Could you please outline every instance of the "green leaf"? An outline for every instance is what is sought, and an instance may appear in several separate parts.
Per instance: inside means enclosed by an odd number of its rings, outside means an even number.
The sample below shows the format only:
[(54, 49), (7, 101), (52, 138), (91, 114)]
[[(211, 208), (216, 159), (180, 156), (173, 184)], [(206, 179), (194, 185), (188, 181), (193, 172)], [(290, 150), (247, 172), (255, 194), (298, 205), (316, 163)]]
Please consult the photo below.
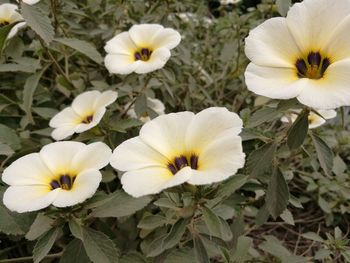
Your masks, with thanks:
[(0, 143), (0, 155), (9, 156), (13, 155), (15, 153), (9, 145), (2, 143)]
[(317, 260), (322, 260), (326, 258), (331, 255), (331, 251), (327, 249), (322, 248), (316, 252), (314, 256), (314, 259)]
[(284, 177), (279, 168), (276, 167), (273, 173), (268, 186), (266, 194), (266, 206), (269, 212), (275, 220), (286, 208), (288, 203), (289, 197), (289, 189)]
[(135, 102), (134, 107), (135, 112), (138, 117), (140, 117), (147, 113), (148, 108), (147, 97), (143, 94), (140, 96), (138, 96)]
[(203, 206), (203, 209), (202, 209), (204, 221), (207, 226), (209, 231), (211, 235), (219, 238), (225, 241), (229, 241), (231, 240), (233, 236), (229, 226), (226, 221), (222, 219), (218, 216), (211, 210), (207, 206)]
[(29, 121), (29, 122), (33, 124), (34, 122), (32, 115), (32, 108), (31, 110), (34, 94), (38, 86), (39, 81), (43, 73), (46, 69), (46, 68), (42, 70), (27, 78), (27, 79), (24, 86), (23, 95), (23, 102), (20, 107), (24, 110)]
[(39, 68), (40, 64), (40, 60), (24, 57), (22, 57), (12, 61), (12, 63), (2, 64), (0, 64), (0, 72), (19, 72), (34, 73)]
[(288, 145), (291, 150), (299, 148), (303, 143), (306, 137), (308, 132), (309, 122), (308, 120), (309, 110), (303, 110), (299, 115), (288, 131), (288, 135), (287, 142)]
[(90, 262), (89, 258), (87, 255), (82, 242), (78, 239), (73, 239), (66, 247), (60, 260), (59, 263), (86, 263)]
[(60, 228), (55, 228), (50, 230), (39, 239), (35, 246), (33, 250), (33, 257), (34, 263), (38, 263), (48, 254), (52, 247), (60, 231)]
[(40, 9), (35, 6), (26, 4), (22, 1), (21, 4), (21, 13), (27, 24), (32, 30), (36, 32), (47, 45), (53, 40), (54, 36), (54, 29), (51, 24), (51, 21), (47, 15)]
[(21, 148), (20, 140), (18, 136), (17, 135), (16, 131), (2, 124), (0, 124), (0, 142), (10, 146), (13, 150), (17, 150)]
[(106, 202), (100, 206), (95, 208), (92, 213), (94, 217), (119, 217), (131, 215), (140, 210), (150, 203), (152, 199), (150, 196), (146, 196), (138, 198), (135, 198), (127, 194), (123, 190), (119, 190), (110, 195), (110, 199)]
[(331, 176), (332, 174), (334, 155), (330, 147), (329, 147), (325, 141), (318, 136), (314, 134), (311, 134), (312, 140), (315, 147), (318, 159), (321, 167), (326, 174), (326, 175)]
[(291, 0), (276, 0), (276, 3), (278, 11), (282, 16), (286, 16), (289, 9), (291, 5), (292, 5)]
[(85, 55), (97, 63), (100, 64), (104, 61), (101, 55), (92, 44), (82, 40), (71, 38), (55, 38), (54, 41), (58, 42), (75, 50)]
[(271, 122), (275, 119), (279, 118), (281, 115), (281, 113), (274, 108), (263, 108), (263, 109), (256, 111), (251, 117), (248, 122), (246, 126), (246, 128), (253, 128), (262, 124), (263, 123), (268, 121)]
[(235, 251), (232, 256), (232, 262), (245, 262), (244, 260), (248, 253), (249, 248), (250, 249), (253, 240), (251, 238), (243, 236), (240, 236), (237, 241), (237, 245), (236, 246)]
[(114, 244), (106, 235), (101, 232), (88, 228), (84, 227), (82, 232), (83, 242), (84, 247), (86, 252), (90, 259), (92, 261), (96, 263), (115, 263), (119, 262), (119, 256), (120, 258), (119, 252)]
[(186, 247), (185, 247), (178, 249), (174, 249), (170, 251), (168, 255), (166, 257), (164, 262), (169, 263), (180, 263), (178, 262), (185, 263), (193, 263), (194, 261), (194, 253), (193, 249)]
[(29, 240), (34, 240), (36, 239), (51, 229), (53, 226), (54, 219), (51, 218), (45, 215), (43, 214), (45, 213), (38, 213), (36, 218), (30, 228), (25, 237)]
[(283, 246), (280, 240), (273, 236), (271, 236), (267, 235), (269, 236), (264, 236), (264, 237), (266, 241), (260, 244), (259, 247), (261, 249), (264, 251), (269, 253), (279, 258), (286, 257), (288, 257), (292, 255), (290, 251)]
[(256, 216), (255, 222), (257, 226), (260, 226), (267, 222), (268, 219), (270, 215), (265, 203), (259, 210)]
[(291, 212), (287, 209), (285, 209), (282, 214), (280, 214), (281, 219), (288, 224), (293, 225), (295, 225), (294, 218)]
[(13, 27), (17, 25), (20, 22), (14, 22), (14, 23), (4, 26), (0, 28), (0, 57), (2, 56), (2, 52), (3, 52), (8, 35)]
[(67, 223), (69, 224), (69, 228), (73, 236), (81, 240), (83, 240), (83, 230), (82, 225), (79, 221), (78, 223), (78, 219), (74, 218), (73, 218)]
[(165, 217), (163, 216), (150, 214), (143, 217), (140, 221), (137, 226), (139, 228), (150, 230), (154, 229), (165, 224), (167, 222)]
[(272, 164), (272, 162), (274, 158), (277, 146), (274, 142), (272, 142), (262, 146), (250, 154), (247, 161), (247, 171), (251, 176), (256, 177), (260, 177), (266, 173), (271, 170)]
[(212, 206), (226, 199), (243, 186), (247, 181), (247, 176), (243, 175), (234, 175), (220, 185), (214, 199), (209, 201), (211, 207)]
[(313, 232), (306, 232), (308, 233), (303, 233), (302, 235), (304, 238), (319, 242), (323, 243), (324, 241), (322, 237), (321, 237), (317, 234)]
[(197, 234), (193, 236), (194, 247), (194, 251), (195, 257), (197, 263), (210, 263), (210, 261), (208, 253), (205, 247), (202, 239), (200, 235)]

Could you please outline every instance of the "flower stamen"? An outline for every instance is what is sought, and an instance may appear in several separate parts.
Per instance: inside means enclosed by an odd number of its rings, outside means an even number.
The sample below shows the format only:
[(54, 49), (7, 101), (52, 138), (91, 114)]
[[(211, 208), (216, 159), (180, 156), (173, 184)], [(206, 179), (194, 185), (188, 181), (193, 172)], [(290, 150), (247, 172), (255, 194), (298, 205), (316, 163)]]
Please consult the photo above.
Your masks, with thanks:
[(87, 124), (91, 123), (93, 120), (93, 115), (89, 115), (83, 119), (82, 122), (82, 123)]
[(306, 59), (302, 58), (298, 59), (297, 60), (295, 64), (297, 70), (297, 74), (299, 78), (320, 79), (323, 77), (326, 70), (329, 67), (330, 63), (330, 59), (326, 57), (322, 57), (320, 53), (318, 52), (310, 52), (307, 57)]
[(194, 154), (192, 154), (189, 159), (186, 156), (182, 155), (173, 159), (175, 160), (171, 163), (169, 162), (167, 166), (168, 168), (172, 173), (174, 175), (183, 168), (189, 166), (193, 169), (198, 169), (198, 156)]
[(140, 61), (138, 60), (144, 61), (148, 61), (150, 59), (152, 52), (150, 49), (146, 48), (142, 48), (141, 50), (135, 52), (134, 55), (135, 61)]
[(63, 189), (64, 190), (70, 190), (72, 187), (76, 177), (74, 175), (73, 177), (67, 174), (63, 174), (65, 175), (61, 175), (58, 180), (52, 180), (50, 183), (51, 189), (53, 190), (59, 188)]
[(0, 28), (10, 24), (10, 22), (5, 20), (4, 21), (0, 21)]

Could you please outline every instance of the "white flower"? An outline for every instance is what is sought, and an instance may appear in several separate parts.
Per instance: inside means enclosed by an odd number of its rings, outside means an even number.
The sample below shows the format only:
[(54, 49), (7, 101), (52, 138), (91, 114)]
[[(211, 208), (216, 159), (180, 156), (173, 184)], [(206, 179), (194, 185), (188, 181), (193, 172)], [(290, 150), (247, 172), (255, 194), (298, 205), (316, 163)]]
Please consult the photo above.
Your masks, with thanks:
[[(149, 108), (159, 115), (163, 115), (165, 110), (165, 106), (164, 105), (161, 101), (157, 99), (147, 98), (147, 104)], [(127, 112), (127, 115), (132, 118), (138, 118), (137, 116), (133, 105)], [(147, 111), (144, 115), (139, 118), (143, 123), (150, 121), (151, 119), (147, 113)], [(130, 103), (129, 103), (125, 105), (125, 108), (128, 108), (130, 105)]]
[(240, 134), (242, 127), (242, 121), (237, 114), (230, 112), (225, 108), (212, 107), (195, 114), (191, 112), (172, 113), (160, 116), (148, 122), (141, 128), (139, 136), (130, 139), (117, 146), (111, 158), (111, 164), (115, 169), (126, 172), (122, 175), (121, 181), (125, 191), (135, 197), (157, 193), (163, 190), (186, 182), (195, 185), (208, 184), (221, 181), (233, 175), (244, 166), (245, 156), (242, 150), (242, 144)]
[(220, 4), (222, 5), (226, 5), (235, 4), (239, 3), (241, 0), (220, 0)]
[(181, 42), (181, 37), (179, 33), (173, 29), (164, 27), (157, 24), (143, 24), (132, 26), (128, 32), (124, 32), (117, 35), (106, 43), (105, 49), (108, 54), (105, 58), (105, 65), (110, 73), (127, 74), (134, 72), (141, 74), (148, 73), (163, 67), (171, 56), (170, 50), (176, 47)]
[[(6, 4), (1, 4), (0, 7), (0, 28), (7, 25), (23, 20), (23, 18), (16, 10), (18, 9), (17, 5), (11, 4)], [(7, 38), (11, 38), (16, 35), (19, 29), (25, 25), (25, 22), (20, 22), (14, 26), (9, 33), (7, 37)]]
[[(335, 118), (337, 114), (335, 110), (318, 110), (317, 113), (319, 114), (313, 113), (315, 112), (310, 112), (308, 117), (309, 125), (309, 129), (313, 129), (318, 127), (326, 123), (326, 120), (330, 119)], [(281, 121), (286, 123), (291, 121), (292, 123), (297, 119), (298, 115), (301, 111), (302, 110), (293, 110), (293, 112), (287, 114), (281, 118)]]
[[(33, 5), (39, 2), (41, 0), (22, 0), (23, 3), (24, 1), (24, 3), (29, 5)], [(19, 0), (16, 1), (19, 2)]]
[(50, 127), (55, 128), (51, 135), (55, 140), (61, 140), (70, 136), (75, 133), (80, 133), (88, 130), (97, 125), (101, 120), (103, 116), (106, 111), (106, 107), (114, 102), (117, 98), (117, 92), (111, 91), (100, 92), (95, 90), (91, 91), (85, 92), (77, 96), (73, 101), (71, 107), (68, 107), (63, 110), (55, 115), (51, 120), (49, 124)]
[(279, 17), (271, 18), (252, 30), (246, 40), (245, 52), (248, 58), (252, 61), (248, 66), (245, 73), (245, 79), (248, 89), (260, 95), (277, 99), (288, 99), (296, 97), (300, 102), (316, 109), (333, 109), (341, 106), (350, 105), (350, 90), (349, 86), (350, 80), (350, 36), (349, 32), (350, 22), (349, 16), (350, 12), (350, 0), (344, 0), (332, 1), (328, 0), (306, 0), (291, 7), (286, 18)]
[(17, 160), (4, 170), (2, 180), (10, 186), (5, 192), (3, 198), (3, 204), (12, 211), (23, 212), (36, 211), (52, 205), (59, 207), (63, 207), (72, 206), (82, 202), (89, 198), (96, 192), (102, 177), (99, 170), (108, 164), (111, 155), (111, 151), (109, 147), (103, 143), (99, 142), (86, 145), (79, 142), (66, 141), (52, 143), (43, 147), (39, 153), (32, 153), (22, 157)]

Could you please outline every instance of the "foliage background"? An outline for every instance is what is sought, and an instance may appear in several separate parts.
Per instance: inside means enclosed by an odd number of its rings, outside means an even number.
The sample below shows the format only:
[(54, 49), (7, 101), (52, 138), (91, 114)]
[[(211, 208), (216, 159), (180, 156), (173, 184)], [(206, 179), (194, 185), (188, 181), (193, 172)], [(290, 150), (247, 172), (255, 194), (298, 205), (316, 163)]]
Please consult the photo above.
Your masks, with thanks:
[[(278, 101), (256, 96), (246, 89), (243, 74), (248, 61), (244, 54), (244, 39), (252, 28), (271, 17), (285, 15), (290, 1), (241, 1), (234, 5), (218, 6), (214, 1), (182, 0), (153, 0), (143, 1), (93, 0), (87, 1), (43, 0), (35, 6), (21, 5), (22, 14), (28, 24), (18, 35), (5, 43), (0, 61), (0, 172), (16, 159), (28, 153), (39, 151), (42, 146), (52, 142), (48, 123), (51, 117), (71, 103), (74, 97), (86, 90), (118, 90), (118, 100), (109, 109), (99, 127), (72, 137), (73, 140), (85, 142), (104, 141), (113, 149), (122, 141), (138, 134), (141, 122), (127, 117), (125, 105), (131, 102), (135, 104), (136, 113), (141, 116), (146, 112), (152, 117), (156, 115), (147, 105), (147, 97), (155, 97), (163, 101), (168, 113), (186, 110), (197, 112), (211, 106), (226, 106), (229, 110), (239, 113), (245, 124), (242, 134), (247, 161), (245, 168), (225, 182), (209, 186), (196, 188), (188, 185), (168, 190), (158, 195), (134, 199), (123, 192), (116, 172), (109, 166), (103, 170), (103, 181), (97, 194), (82, 205), (66, 209), (49, 208), (44, 211), (23, 214), (11, 213), (0, 203), (0, 262), (42, 261), (47, 262), (183, 262), (350, 262), (350, 251), (348, 242), (350, 185), (349, 173), (350, 159), (349, 109), (339, 109), (337, 118), (315, 130), (307, 130), (307, 115), (310, 109), (305, 108), (294, 125), (282, 124), (279, 118), (290, 108), (304, 108), (294, 100)], [(147, 75), (110, 75), (103, 65), (104, 43), (117, 33), (128, 30), (132, 25), (141, 23), (157, 23), (177, 29), (182, 34), (182, 41), (164, 68)], [(196, 14), (186, 22), (178, 15), (184, 12)], [(0, 181), (0, 195), (7, 188)]]

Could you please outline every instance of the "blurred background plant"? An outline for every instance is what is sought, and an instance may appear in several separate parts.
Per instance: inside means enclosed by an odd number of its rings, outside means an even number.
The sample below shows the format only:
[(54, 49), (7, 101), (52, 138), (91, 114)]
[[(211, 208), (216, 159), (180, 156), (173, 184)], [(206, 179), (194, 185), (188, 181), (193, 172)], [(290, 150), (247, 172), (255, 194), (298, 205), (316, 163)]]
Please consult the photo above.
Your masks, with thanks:
[[(36, 213), (19, 214), (10, 212), (0, 203), (0, 262), (42, 261), (47, 262), (168, 262), (350, 262), (349, 232), (350, 198), (350, 137), (348, 108), (338, 109), (338, 117), (317, 129), (308, 130), (308, 110), (295, 100), (279, 101), (256, 96), (246, 89), (243, 74), (248, 61), (244, 54), (244, 39), (250, 30), (270, 17), (285, 15), (291, 2), (287, 0), (236, 1), (160, 0), (141, 1), (137, 0), (89, 0), (85, 1), (43, 0), (34, 6), (21, 4), (20, 10), (28, 26), (6, 42), (0, 60), (0, 172), (16, 159), (26, 154), (39, 151), (42, 146), (53, 141), (47, 123), (57, 112), (68, 106), (77, 95), (87, 90), (118, 90), (118, 101), (112, 105), (98, 127), (71, 138), (83, 142), (104, 141), (113, 149), (124, 140), (136, 135), (143, 122), (126, 114), (129, 107), (133, 106), (137, 117), (158, 116), (148, 103), (149, 98), (157, 98), (164, 103), (166, 113), (188, 110), (196, 112), (211, 106), (223, 106), (239, 114), (244, 121), (243, 144), (247, 159), (245, 168), (225, 182), (209, 186), (195, 187), (188, 185), (167, 190), (156, 196), (134, 199), (123, 192), (116, 172), (109, 166), (103, 170), (103, 182), (95, 196), (83, 204), (67, 209), (52, 208)], [(103, 65), (104, 45), (112, 36), (140, 23), (158, 23), (178, 30), (182, 36), (181, 42), (164, 68), (146, 75), (110, 75)], [(303, 109), (293, 124), (283, 123), (279, 120), (289, 109)], [(4, 30), (0, 28), (0, 44), (4, 41)], [(1, 196), (6, 188), (5, 184), (0, 183)]]

